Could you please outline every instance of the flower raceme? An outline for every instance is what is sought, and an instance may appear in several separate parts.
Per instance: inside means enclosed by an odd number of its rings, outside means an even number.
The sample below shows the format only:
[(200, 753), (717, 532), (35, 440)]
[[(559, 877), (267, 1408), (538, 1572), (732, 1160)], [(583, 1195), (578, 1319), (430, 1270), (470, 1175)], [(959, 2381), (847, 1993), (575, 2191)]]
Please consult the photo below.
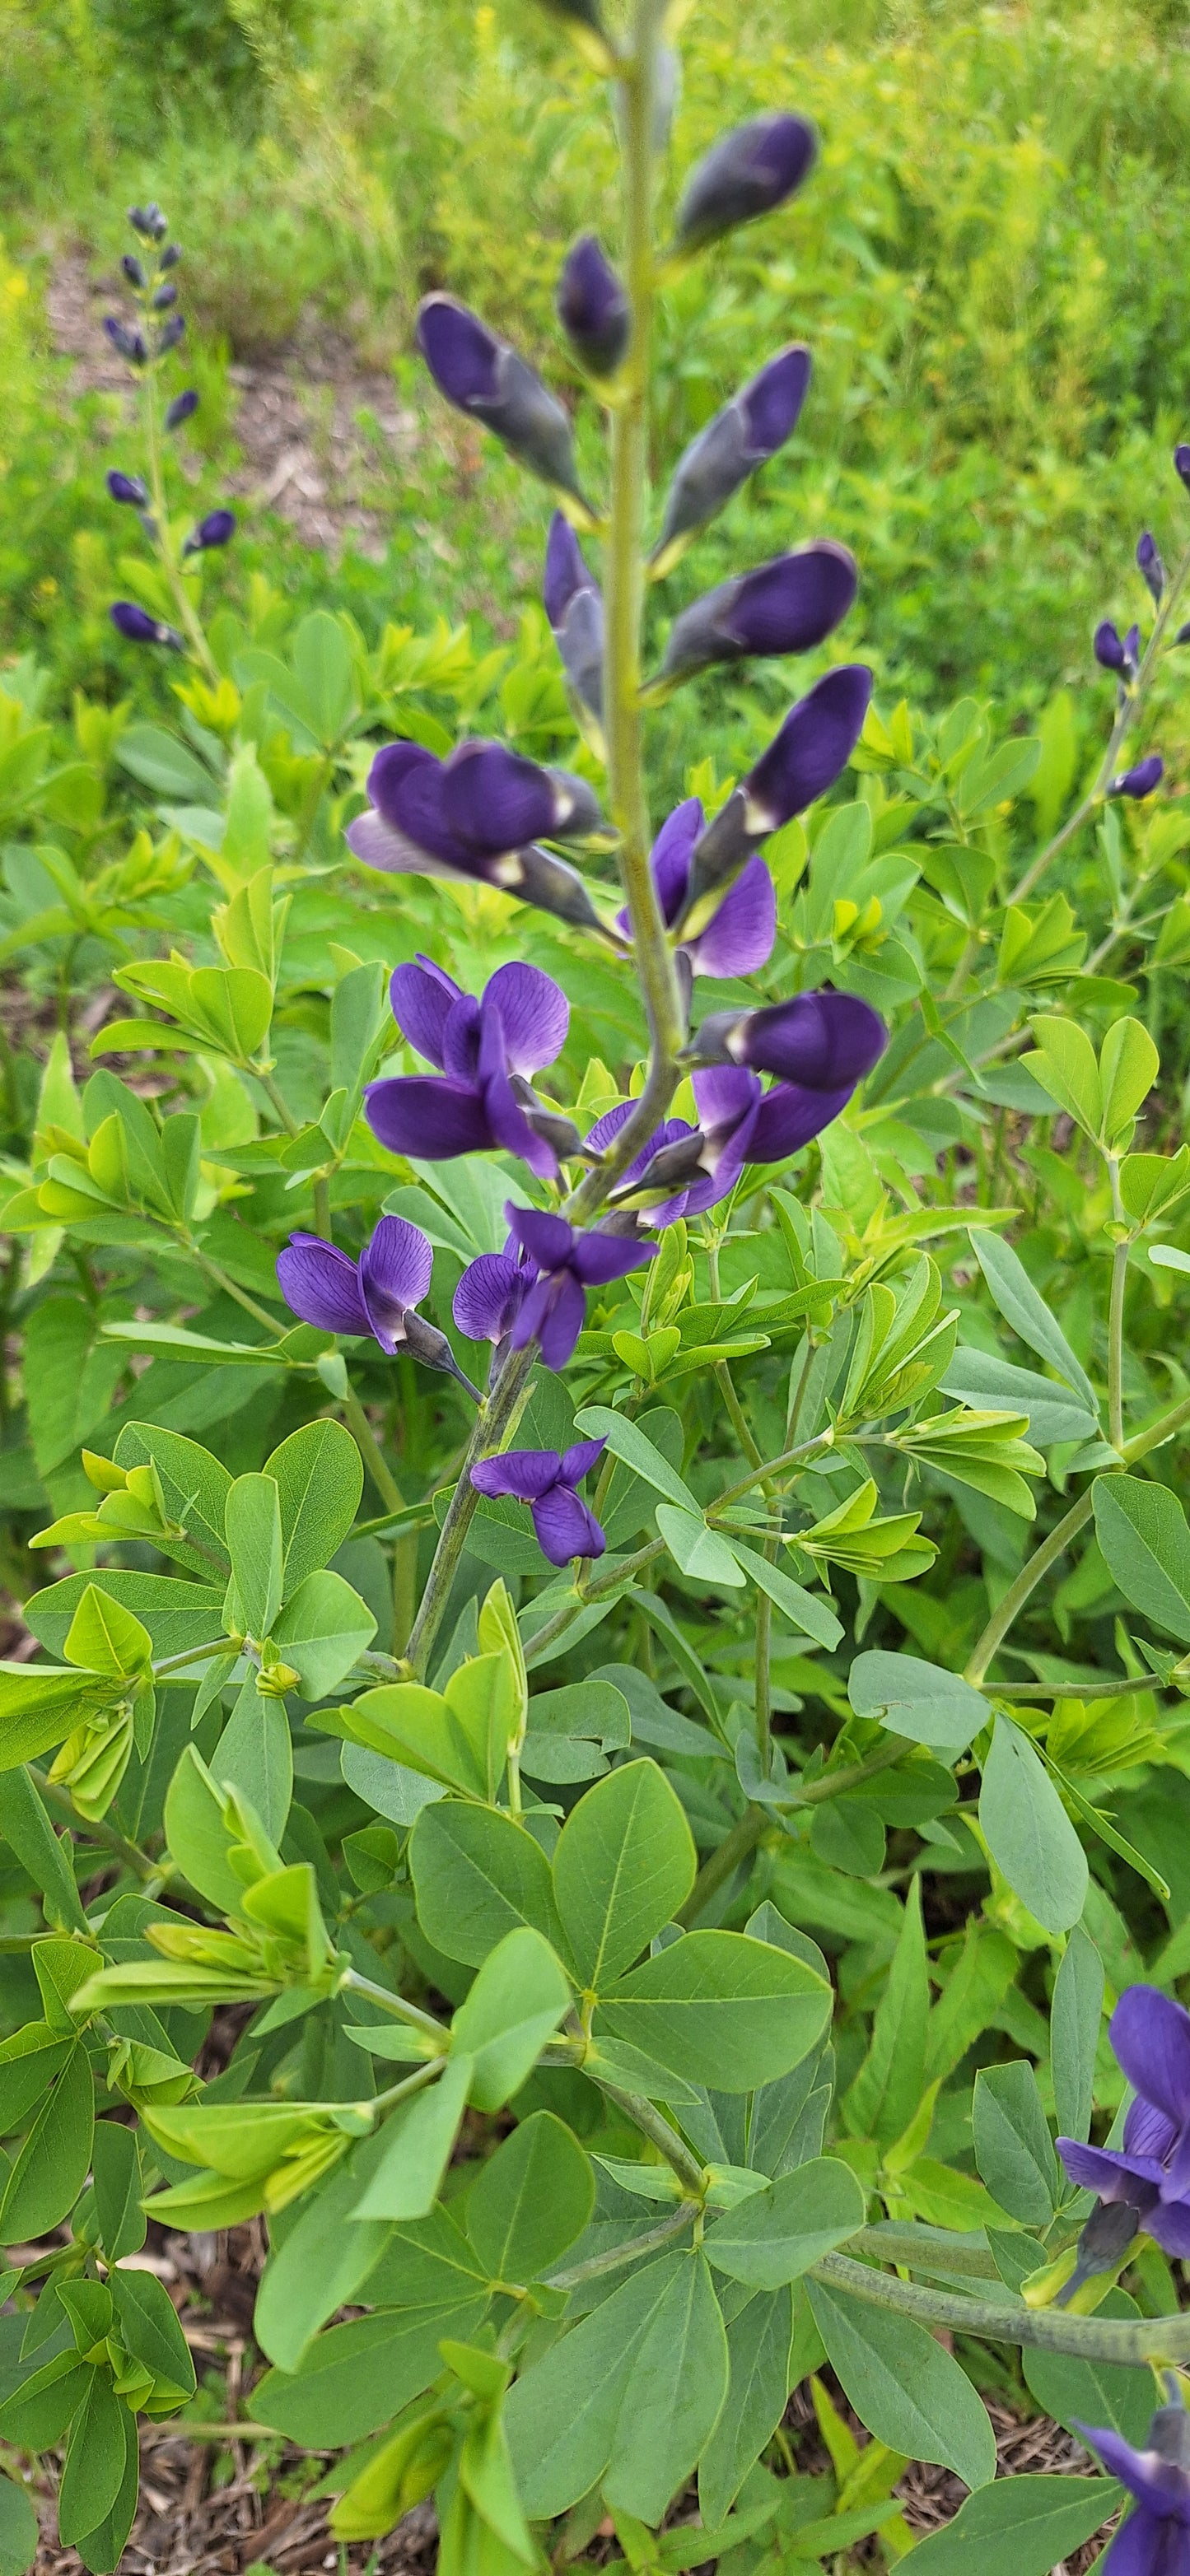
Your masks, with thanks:
[(541, 839), (580, 839), (605, 828), (596, 797), (584, 781), (564, 772), (545, 769), (493, 741), (470, 740), (442, 760), (419, 744), (400, 740), (384, 746), (373, 760), (368, 779), (369, 810), (349, 824), (345, 838), (357, 859), (381, 871), (470, 879), (483, 882), (586, 928), (601, 926), (576, 870), (535, 844)]
[(1097, 2451), (1106, 2469), (1126, 2486), (1134, 2500), (1134, 2510), (1118, 2528), (1099, 2563), (1104, 2576), (1185, 2576), (1190, 2566), (1190, 2416), (1178, 2401), (1156, 2410), (1151, 2418), (1146, 2449), (1139, 2452), (1113, 2429), (1075, 2424), (1082, 2438)]
[(565, 1451), (511, 1451), (477, 1462), (470, 1470), (472, 1487), (488, 1498), (512, 1498), (529, 1505), (539, 1545), (550, 1562), (561, 1567), (577, 1556), (596, 1557), (606, 1551), (605, 1533), (588, 1505), (576, 1489), (602, 1454), (606, 1443), (601, 1439), (575, 1443)]
[(559, 1153), (573, 1150), (579, 1140), (571, 1122), (538, 1103), (527, 1078), (556, 1059), (570, 1024), (567, 998), (551, 977), (531, 965), (513, 961), (497, 970), (477, 1002), (429, 959), (423, 956), (394, 970), (390, 988), (394, 1018), (411, 1045), (439, 1070), (437, 1076), (388, 1077), (370, 1085), (366, 1100), (366, 1118), (379, 1139), (391, 1152), (440, 1161), (476, 1151), (502, 1150), (516, 1154), (540, 1177), (557, 1178)]
[(1126, 2114), (1122, 2149), (1097, 2147), (1059, 2136), (1056, 2146), (1071, 2180), (1096, 2193), (1102, 2203), (1127, 2205), (1134, 2213), (1135, 2229), (1149, 2234), (1170, 2256), (1190, 2257), (1190, 2013), (1152, 1986), (1133, 1985), (1120, 1996), (1108, 2030), (1113, 2050), (1136, 2095)]
[(370, 1336), (390, 1358), (404, 1347), (426, 1364), (458, 1377), (473, 1395), (477, 1392), (458, 1369), (446, 1337), (416, 1312), (430, 1286), (434, 1254), (428, 1238), (408, 1220), (392, 1214), (381, 1218), (357, 1261), (318, 1236), (297, 1233), (277, 1258), (278, 1284), (289, 1308), (303, 1321), (323, 1330), (351, 1336)]

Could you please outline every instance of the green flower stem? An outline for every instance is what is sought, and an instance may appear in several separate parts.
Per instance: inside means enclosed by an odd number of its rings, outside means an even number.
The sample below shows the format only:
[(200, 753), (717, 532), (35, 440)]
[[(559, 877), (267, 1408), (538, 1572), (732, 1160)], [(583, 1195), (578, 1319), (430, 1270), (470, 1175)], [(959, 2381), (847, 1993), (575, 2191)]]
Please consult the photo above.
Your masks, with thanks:
[(1005, 1637), (1041, 1579), (1060, 1558), (1093, 1514), (1093, 1487), (1088, 1487), (1018, 1574), (985, 1627), (965, 1667), (963, 1679), (978, 1688)]
[(618, 1561), (616, 1567), (601, 1579), (591, 1583), (580, 1597), (577, 1593), (561, 1606), (525, 1643), (526, 1661), (532, 1665), (545, 1647), (552, 1646), (588, 1605), (615, 1591), (620, 1585), (633, 1579), (665, 1552), (665, 1542), (658, 1539), (648, 1543), (631, 1557)]
[(606, 2081), (595, 2068), (587, 2066), (580, 2070), (591, 2074), (604, 2094), (660, 2152), (679, 2179), (701, 2206), (706, 2186), (706, 2172), (675, 2129), (645, 2097), (623, 2090)]
[(445, 2055), (439, 2055), (418, 2068), (411, 2074), (376, 2095), (374, 2105), (376, 2112), (387, 2111), (401, 2101), (423, 2089), (440, 2076), (447, 2062)]
[(1000, 2280), (993, 2254), (984, 2246), (967, 2244), (961, 2237), (941, 2237), (925, 2247), (912, 2227), (900, 2227), (893, 2221), (861, 2229), (847, 2242), (853, 2251), (878, 2261), (908, 2268), (927, 2268), (927, 2255), (948, 2272), (985, 2280)]
[(184, 1252), (220, 1291), (229, 1296), (257, 1321), (263, 1324), (275, 1340), (279, 1329), (278, 1318), (271, 1314), (246, 1291), (217, 1263), (211, 1260), (186, 1230), (180, 1230), (178, 1239)]
[(51, 1781), (35, 1764), (28, 1764), (28, 1775), (43, 1802), (57, 1811), (75, 1831), (112, 1852), (143, 1882), (161, 1880), (163, 1875), (160, 1863), (156, 1862), (103, 1818), (87, 1819), (76, 1808), (68, 1790), (63, 1784)]
[(465, 1547), (467, 1532), (481, 1497), (470, 1482), (470, 1468), (482, 1456), (506, 1447), (527, 1397), (534, 1356), (532, 1346), (509, 1354), (489, 1398), (480, 1405), (435, 1552), (422, 1601), (409, 1638), (407, 1660), (413, 1676), (423, 1677)]
[(154, 1662), (152, 1668), (154, 1681), (167, 1679), (174, 1673), (186, 1671), (191, 1664), (239, 1650), (228, 1637), (224, 1636), (200, 1646)]
[[(1077, 1695), (1080, 1702), (1110, 1699), (1163, 1690), (1168, 1686), (1161, 1675), (1151, 1673), (1134, 1677), (1126, 1675), (1095, 1683), (1078, 1682)], [(973, 1685), (987, 1696), (1001, 1697), (1014, 1701), (1054, 1701), (1072, 1696), (1072, 1684), (992, 1684), (983, 1682)]]
[(442, 2057), (448, 2052), (450, 2035), (444, 2025), (406, 1999), (349, 1967), (340, 1976), (336, 1991), (360, 1995), (434, 2040)]
[(1103, 800), (1116, 770), (1123, 745), (1147, 702), (1164, 638), (1190, 576), (1190, 549), (1188, 545), (1168, 581), (1134, 685), (1120, 707), (1096, 778), (1072, 815), (1037, 856), (1006, 900), (1017, 905), (1026, 899), (1054, 859)]
[(722, 1493), (707, 1508), (707, 1518), (712, 1518), (759, 1483), (775, 1478), (789, 1468), (801, 1464), (817, 1453), (834, 1445), (835, 1431), (833, 1425), (806, 1441), (791, 1447), (772, 1460), (765, 1462)]
[[(751, 1803), (701, 1868), (685, 1903), (678, 1911), (676, 1919), (688, 1928), (705, 1909), (714, 1894), (755, 1847), (770, 1824), (776, 1820), (774, 1809)], [(906, 1749), (905, 1738), (893, 1737), (864, 1762), (849, 1765), (802, 1785), (791, 1784), (790, 1808), (823, 1804), (895, 1765)]]
[(1190, 2313), (1130, 2321), (1076, 2316), (1050, 2308), (1010, 2307), (925, 2287), (838, 2254), (828, 2254), (812, 2267), (810, 2277), (871, 2304), (914, 2318), (928, 2327), (942, 2326), (981, 2338), (1059, 2352), (1096, 2362), (1140, 2367), (1150, 2362), (1178, 2367), (1190, 2363)]
[(342, 1399), (345, 1418), (359, 1451), (362, 1462), (369, 1473), (387, 1510), (397, 1512), (405, 1508), (404, 1499), (379, 1447), (359, 1397), (348, 1379), (346, 1393)]
[(158, 399), (157, 366), (150, 362), (143, 377), (143, 412), (148, 470), (157, 553), (166, 577), (178, 618), (209, 683), (217, 688), (220, 675), (174, 552), (164, 485), (161, 421)]
[[(1109, 1415), (1109, 1437), (1113, 1448), (1122, 1453), (1124, 1443), (1123, 1410), (1124, 1315), (1130, 1240), (1125, 1236), (1114, 1245), (1109, 1311), (1108, 1349)], [(1111, 1189), (1114, 1220), (1119, 1227), (1126, 1223), (1120, 1189), (1118, 1156), (1110, 1155), (1106, 1159)]]
[(653, 2229), (609, 2250), (591, 2257), (565, 2270), (543, 2276), (545, 2286), (561, 2291), (568, 2291), (659, 2250), (683, 2232), (698, 2215), (700, 2204), (694, 2201), (685, 2201)]

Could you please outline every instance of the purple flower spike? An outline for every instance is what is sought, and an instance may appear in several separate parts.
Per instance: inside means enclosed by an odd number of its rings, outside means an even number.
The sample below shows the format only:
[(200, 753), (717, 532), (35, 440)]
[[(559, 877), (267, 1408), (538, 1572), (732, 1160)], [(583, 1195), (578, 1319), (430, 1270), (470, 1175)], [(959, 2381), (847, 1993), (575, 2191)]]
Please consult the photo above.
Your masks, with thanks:
[(607, 1541), (600, 1525), (576, 1488), (603, 1453), (604, 1440), (574, 1443), (567, 1451), (511, 1451), (477, 1462), (470, 1471), (472, 1486), (487, 1497), (509, 1497), (530, 1505), (538, 1544), (549, 1561), (560, 1568), (577, 1556), (594, 1557), (604, 1553)]
[[(776, 893), (764, 859), (757, 856), (749, 860), (704, 929), (678, 952), (688, 961), (691, 972), (727, 979), (754, 973), (768, 962), (776, 935)], [(672, 927), (686, 907), (692, 854), (704, 826), (703, 808), (699, 799), (691, 797), (674, 809), (658, 835), (651, 854), (651, 866), (666, 927)], [(618, 925), (626, 937), (630, 934), (630, 916), (625, 909), (618, 917)]]
[(1113, 779), (1108, 790), (1109, 796), (1142, 799), (1153, 793), (1164, 775), (1164, 762), (1159, 754), (1150, 754), (1138, 764)]
[(593, 235), (584, 235), (572, 246), (561, 273), (556, 298), (558, 315), (582, 366), (594, 377), (601, 378), (615, 374), (627, 349), (630, 327), (630, 306), (622, 284)]
[(805, 651), (824, 641), (851, 608), (857, 585), (856, 563), (847, 548), (828, 540), (813, 543), (721, 584), (681, 614), (670, 632), (660, 677), (672, 683), (714, 663)]
[(225, 546), (235, 533), (236, 523), (235, 515), (230, 509), (220, 508), (206, 515), (187, 538), (183, 547), (183, 556)]
[(109, 497), (118, 504), (145, 509), (148, 505), (150, 496), (147, 487), (141, 477), (128, 475), (116, 470), (108, 472), (106, 480)]
[(458, 1368), (446, 1337), (415, 1311), (429, 1290), (434, 1255), (428, 1238), (404, 1217), (383, 1216), (357, 1262), (321, 1237), (297, 1233), (277, 1258), (278, 1285), (293, 1314), (320, 1329), (346, 1335), (371, 1336), (389, 1357), (404, 1347), (426, 1364), (455, 1376), (478, 1401), (478, 1392)]
[(1155, 602), (1159, 604), (1165, 587), (1165, 569), (1151, 532), (1145, 531), (1137, 543), (1136, 562)]
[(718, 1013), (703, 1022), (692, 1050), (699, 1062), (729, 1062), (776, 1075), (787, 1083), (829, 1092), (846, 1083), (851, 1090), (870, 1072), (887, 1045), (888, 1031), (877, 1013), (857, 996), (829, 991), (801, 993), (786, 1002), (738, 1014)]
[(1099, 2564), (1104, 2576), (1183, 2576), (1190, 2565), (1190, 2417), (1178, 2401), (1156, 2410), (1151, 2418), (1146, 2450), (1137, 2451), (1112, 2429), (1091, 2427), (1072, 2419), (1081, 2438), (1097, 2451), (1105, 2467), (1127, 2487), (1135, 2501), (1133, 2511), (1117, 2530)]
[(1175, 470), (1185, 486), (1190, 491), (1190, 445), (1181, 442), (1174, 450), (1173, 461)]
[(527, 1077), (555, 1059), (568, 1033), (569, 1005), (553, 978), (520, 961), (498, 969), (478, 1002), (426, 957), (394, 971), (391, 986), (393, 1013), (406, 1038), (446, 1077), (388, 1077), (369, 1086), (365, 1114), (375, 1134), (390, 1151), (429, 1160), (450, 1159), (461, 1153), (502, 1150), (519, 1155), (540, 1177), (557, 1178), (559, 1154), (573, 1153), (579, 1140), (571, 1122), (538, 1100)]
[(199, 405), (199, 395), (195, 389), (187, 388), (171, 401), (165, 415), (164, 426), (168, 432), (180, 426), (194, 415)]
[(677, 248), (689, 252), (702, 247), (735, 227), (772, 212), (800, 187), (815, 159), (817, 144), (814, 128), (798, 115), (778, 113), (751, 120), (721, 139), (695, 167), (688, 181), (678, 211), (675, 230)]
[(844, 665), (829, 672), (791, 710), (771, 744), (702, 835), (693, 852), (683, 915), (712, 888), (736, 876), (759, 843), (829, 790), (847, 765), (863, 730), (872, 687), (872, 673), (863, 665)]
[(546, 1366), (558, 1372), (571, 1358), (585, 1319), (585, 1289), (609, 1284), (654, 1257), (655, 1248), (627, 1236), (597, 1230), (581, 1235), (561, 1217), (506, 1203), (505, 1212), (512, 1233), (539, 1273), (510, 1332), (512, 1348), (520, 1349), (536, 1339)]
[(543, 596), (546, 614), (575, 697), (599, 720), (602, 709), (604, 640), (604, 612), (601, 592), (586, 564), (573, 529), (560, 511), (552, 517), (547, 544)]
[(450, 403), (489, 429), (538, 477), (582, 501), (574, 464), (572, 427), (568, 415), (529, 366), (510, 345), (491, 332), (467, 307), (441, 292), (423, 299), (415, 331), (419, 347), (439, 390)]
[(135, 642), (150, 642), (181, 651), (185, 650), (184, 639), (177, 631), (166, 623), (153, 617), (141, 607), (133, 603), (121, 601), (113, 604), (109, 613), (113, 624), (126, 639)]
[(711, 520), (746, 479), (783, 446), (796, 425), (810, 380), (811, 358), (803, 344), (789, 344), (697, 436), (679, 460), (668, 495), (663, 524), (654, 559), (660, 569), (669, 569), (691, 534)]
[(595, 796), (585, 781), (561, 771), (543, 769), (492, 741), (464, 741), (444, 762), (419, 744), (400, 741), (382, 747), (373, 762), (367, 782), (371, 808), (349, 826), (345, 837), (356, 858), (378, 870), (476, 879), (588, 929), (601, 924), (577, 872), (536, 844), (538, 836), (567, 840), (605, 828)]
[(1098, 2148), (1065, 2138), (1057, 2139), (1057, 2149), (1072, 2181), (1097, 2193), (1102, 2203), (1131, 2205), (1136, 2223), (1171, 2256), (1190, 2256), (1190, 2013), (1155, 1987), (1135, 1984), (1121, 1995), (1110, 2024), (1111, 2045), (1136, 2095), (1126, 2114), (1122, 2149)]

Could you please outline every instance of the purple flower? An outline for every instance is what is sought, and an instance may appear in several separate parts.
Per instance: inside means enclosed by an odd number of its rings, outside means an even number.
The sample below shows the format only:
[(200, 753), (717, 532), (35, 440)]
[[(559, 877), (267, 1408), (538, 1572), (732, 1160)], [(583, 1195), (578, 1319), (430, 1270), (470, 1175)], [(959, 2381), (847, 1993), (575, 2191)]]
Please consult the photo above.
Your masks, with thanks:
[(465, 1268), (455, 1293), (452, 1306), (453, 1319), (460, 1332), (470, 1341), (489, 1341), (497, 1347), (511, 1331), (526, 1296), (537, 1276), (535, 1265), (506, 1252), (481, 1254)]
[(1122, 640), (1113, 621), (1104, 619), (1095, 629), (1093, 647), (1096, 660), (1102, 667), (1113, 670), (1127, 681), (1135, 676), (1139, 658), (1140, 644), (1139, 629), (1135, 625), (1130, 628), (1126, 637)]
[(178, 290), (171, 281), (159, 286), (152, 295), (150, 309), (156, 311), (169, 309), (176, 303)]
[(1185, 486), (1190, 491), (1190, 445), (1181, 442), (1174, 450), (1173, 461), (1175, 470)]
[(181, 651), (185, 650), (184, 639), (177, 631), (166, 623), (153, 617), (141, 607), (133, 603), (121, 601), (113, 604), (109, 612), (112, 622), (120, 633), (128, 640), (139, 642), (151, 642)]
[(852, 1089), (869, 1073), (887, 1046), (888, 1031), (877, 1013), (858, 996), (826, 990), (799, 994), (785, 1002), (740, 1013), (717, 1013), (703, 1021), (690, 1051), (699, 1062), (729, 1062), (778, 1076), (785, 1082), (828, 1092), (845, 1083)]
[(585, 562), (576, 535), (565, 517), (557, 511), (551, 521), (546, 552), (543, 598), (546, 614), (570, 684), (579, 702), (599, 720), (602, 707), (604, 636), (603, 597)]
[(1109, 797), (1123, 796), (1135, 799), (1142, 799), (1150, 795), (1159, 784), (1164, 774), (1164, 762), (1160, 755), (1154, 753), (1147, 756), (1136, 765), (1113, 779), (1108, 788)]
[(1099, 2564), (1104, 2576), (1184, 2576), (1190, 2565), (1190, 2417), (1179, 2402), (1157, 2409), (1150, 2420), (1147, 2449), (1138, 2452), (1113, 2430), (1086, 2426), (1074, 2418), (1076, 2430), (1088, 2445), (1093, 2445), (1109, 2472), (1123, 2482), (1135, 2500), (1134, 2510), (1117, 2530)]
[(140, 366), (146, 363), (148, 355), (147, 347), (143, 334), (133, 326), (114, 316), (107, 316), (104, 322), (104, 330), (118, 354), (130, 364)]
[(148, 506), (150, 496), (144, 481), (138, 476), (130, 476), (118, 470), (108, 472), (106, 479), (107, 487), (111, 499), (118, 504), (132, 506), (142, 509)]
[(121, 259), (121, 268), (124, 275), (134, 290), (144, 290), (147, 282), (144, 270), (139, 259), (133, 253), (125, 253)]
[(813, 127), (797, 114), (775, 113), (752, 120), (722, 138), (696, 166), (685, 186), (674, 229), (678, 248), (687, 252), (698, 249), (739, 225), (773, 211), (800, 187), (815, 158), (817, 143)]
[(185, 333), (185, 320), (179, 313), (172, 313), (161, 329), (158, 337), (157, 352), (159, 356), (166, 354), (179, 344)]
[(586, 1288), (607, 1285), (654, 1257), (655, 1248), (629, 1236), (594, 1230), (582, 1235), (559, 1216), (506, 1203), (505, 1212), (513, 1235), (539, 1272), (511, 1329), (511, 1346), (518, 1350), (536, 1339), (546, 1365), (556, 1371), (567, 1365), (584, 1324)]
[(184, 556), (226, 545), (234, 534), (236, 526), (235, 514), (228, 508), (220, 508), (206, 515), (187, 538), (182, 550)]
[(572, 246), (561, 271), (556, 300), (558, 315), (582, 366), (597, 379), (615, 374), (626, 351), (630, 328), (630, 307), (623, 285), (607, 260), (597, 239), (588, 233)]
[(682, 541), (713, 518), (750, 474), (777, 452), (791, 434), (800, 413), (811, 375), (810, 352), (801, 344), (789, 344), (716, 415), (685, 450), (674, 472), (654, 560), (659, 569), (668, 569), (682, 550)]
[(806, 546), (717, 586), (677, 617), (668, 639), (660, 679), (672, 683), (712, 664), (809, 650), (824, 640), (847, 613), (854, 599), (858, 579), (854, 559), (846, 548), (827, 539)]
[(872, 688), (872, 673), (863, 665), (844, 665), (831, 670), (792, 708), (771, 744), (708, 826), (693, 850), (683, 914), (719, 883), (736, 876), (756, 846), (827, 791), (843, 773), (862, 731)]
[(576, 1488), (603, 1452), (605, 1441), (599, 1439), (574, 1444), (564, 1452), (527, 1450), (511, 1451), (477, 1462), (470, 1471), (472, 1485), (487, 1497), (511, 1497), (530, 1506), (538, 1542), (544, 1555), (556, 1566), (564, 1566), (576, 1556), (599, 1557), (606, 1549), (605, 1533)]
[[(762, 1032), (756, 1042), (766, 1062), (779, 1059), (798, 1070), (764, 1088), (756, 1071), (738, 1061), (700, 1067), (692, 1077), (700, 1124), (695, 1128), (671, 1119), (629, 1166), (613, 1195), (620, 1204), (647, 1192), (655, 1203), (640, 1210), (641, 1221), (656, 1226), (709, 1209), (731, 1193), (746, 1165), (783, 1162), (832, 1123), (882, 1050), (887, 1035), (876, 1014), (852, 997), (827, 993), (798, 996), (796, 1002), (756, 1013), (715, 1015), (731, 1033), (749, 1021), (785, 1024)], [(630, 1115), (633, 1103), (621, 1103), (597, 1122), (585, 1141), (589, 1149), (604, 1151)]]
[(390, 987), (394, 1017), (406, 1038), (444, 1077), (389, 1077), (368, 1086), (365, 1113), (374, 1133), (390, 1151), (429, 1160), (446, 1160), (463, 1153), (502, 1150), (519, 1155), (540, 1177), (557, 1178), (559, 1152), (572, 1152), (579, 1141), (571, 1122), (538, 1101), (527, 1077), (555, 1059), (566, 1039), (570, 1006), (554, 979), (531, 965), (516, 961), (497, 970), (477, 1002), (429, 959), (421, 956), (394, 971)]
[(169, 405), (165, 414), (164, 425), (167, 431), (171, 431), (192, 417), (199, 405), (199, 395), (195, 389), (187, 388), (174, 398)]
[(422, 300), (416, 327), (416, 339), (438, 389), (451, 404), (490, 429), (530, 470), (546, 482), (581, 499), (574, 462), (572, 425), (566, 412), (523, 358), (507, 343), (495, 335), (469, 309), (447, 294), (436, 293)]
[(578, 838), (603, 825), (597, 801), (586, 782), (560, 770), (544, 769), (495, 742), (469, 739), (443, 761), (418, 743), (397, 740), (378, 751), (367, 779), (371, 809), (351, 823), (345, 836), (357, 859), (384, 871), (477, 879), (582, 927), (601, 927), (578, 873), (535, 843), (540, 838)]
[(1190, 2013), (1154, 1987), (1138, 1984), (1124, 1990), (1113, 2014), (1108, 2035), (1117, 2058), (1136, 2095), (1125, 2117), (1123, 2150), (1097, 2147), (1059, 2136), (1056, 2146), (1071, 2180), (1097, 2194), (1102, 2202), (1130, 2204), (1137, 2222), (1170, 2256), (1190, 2256)]
[(1151, 532), (1145, 531), (1139, 539), (1136, 550), (1136, 562), (1155, 602), (1160, 603), (1165, 584), (1165, 573), (1163, 564)]
[(297, 1233), (277, 1258), (277, 1282), (290, 1309), (304, 1322), (337, 1334), (371, 1336), (390, 1358), (403, 1346), (426, 1364), (446, 1370), (477, 1396), (477, 1391), (458, 1369), (446, 1337), (414, 1311), (429, 1290), (433, 1263), (432, 1244), (418, 1228), (402, 1217), (382, 1216), (357, 1262), (321, 1237)]
[(158, 241), (163, 240), (168, 230), (168, 222), (157, 203), (153, 201), (146, 207), (134, 206), (127, 209), (127, 219), (134, 229), (143, 237)]
[[(684, 944), (678, 955), (687, 958), (691, 972), (726, 978), (757, 972), (768, 961), (776, 934), (776, 894), (769, 871), (761, 857), (750, 858), (703, 930)], [(651, 852), (651, 866), (661, 910), (667, 926), (672, 927), (686, 908), (692, 854), (705, 824), (701, 800), (691, 797), (675, 808), (661, 828)], [(617, 919), (626, 938), (630, 931), (630, 916), (625, 909)]]

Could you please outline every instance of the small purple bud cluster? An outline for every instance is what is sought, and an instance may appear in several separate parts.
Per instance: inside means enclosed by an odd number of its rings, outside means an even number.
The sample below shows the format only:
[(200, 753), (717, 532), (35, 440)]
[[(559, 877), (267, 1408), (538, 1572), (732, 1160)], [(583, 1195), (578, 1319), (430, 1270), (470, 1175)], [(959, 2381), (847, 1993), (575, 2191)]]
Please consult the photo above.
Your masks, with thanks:
[[(135, 323), (108, 315), (103, 326), (114, 349), (136, 372), (152, 378), (158, 364), (182, 341), (186, 324), (176, 309), (177, 288), (169, 274), (183, 256), (178, 245), (167, 240), (168, 221), (157, 204), (129, 208), (128, 220), (145, 247), (144, 254), (127, 252), (121, 260), (122, 272), (139, 312)], [(128, 641), (153, 643), (184, 652), (185, 641), (175, 628), (131, 602), (119, 601), (110, 608), (111, 622)], [(161, 547), (163, 540), (150, 489), (142, 477), (113, 469), (106, 475), (108, 494), (115, 504), (137, 508), (146, 534)], [(205, 514), (187, 536), (181, 548), (182, 561), (228, 544), (237, 525), (233, 511), (223, 506)], [(200, 401), (196, 390), (188, 387), (171, 399), (164, 412), (164, 428), (171, 432), (193, 417)], [(150, 380), (149, 401), (156, 401), (155, 391)]]

